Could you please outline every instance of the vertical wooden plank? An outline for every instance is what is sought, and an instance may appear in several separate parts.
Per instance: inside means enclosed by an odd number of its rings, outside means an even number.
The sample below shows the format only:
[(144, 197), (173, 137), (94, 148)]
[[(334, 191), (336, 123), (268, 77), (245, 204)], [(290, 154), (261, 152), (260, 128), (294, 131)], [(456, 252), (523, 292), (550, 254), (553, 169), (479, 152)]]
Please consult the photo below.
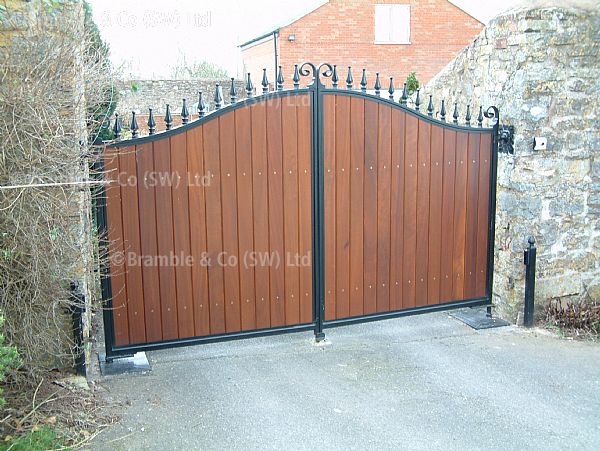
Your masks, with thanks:
[(378, 123), (377, 178), (377, 302), (376, 306), (377, 312), (385, 312), (390, 310), (389, 294), (390, 268), (390, 215), (391, 197), (390, 193), (391, 177), (391, 107), (380, 105)]
[(440, 302), (453, 301), (453, 269), (454, 229), (454, 215), (456, 156), (456, 144), (457, 134), (455, 131), (444, 129), (443, 182), (442, 209), (442, 231), (441, 254), (441, 264), (440, 275), (441, 279), (440, 296)]
[(441, 222), (442, 218), (443, 178), (444, 158), (443, 135), (444, 129), (440, 126), (432, 125), (431, 132), (431, 153), (430, 190), (429, 246), (428, 265), (428, 304), (439, 304), (440, 298), (441, 246), (442, 225)]
[(365, 167), (364, 184), (364, 217), (363, 221), (364, 233), (363, 245), (364, 249), (364, 314), (377, 312), (377, 212), (378, 208), (377, 197), (377, 173), (378, 169), (377, 162), (377, 157), (379, 106), (377, 102), (365, 99), (365, 133), (364, 156)]
[(241, 330), (247, 330), (256, 329), (255, 298), (255, 290), (254, 269), (249, 259), (254, 249), (253, 206), (252, 165), (252, 148), (250, 107), (245, 107), (235, 111), (235, 125), (237, 169), (237, 197), (239, 248), (239, 263), (241, 318)]
[[(140, 232), (139, 223), (138, 196), (136, 183), (126, 183), (121, 188), (121, 192), (123, 216), (123, 243), (126, 259), (127, 302), (129, 323), (130, 339), (132, 344), (146, 342), (146, 337), (144, 313), (144, 301), (143, 278), (141, 263)], [(119, 156), (119, 163), (122, 174), (136, 176), (136, 151), (134, 147), (123, 149)]]
[(391, 205), (390, 212), (391, 216), (390, 243), (390, 310), (399, 310), (403, 308), (402, 298), (403, 264), (403, 252), (404, 204), (404, 146), (406, 113), (393, 108), (392, 113), (391, 164), (391, 188), (390, 199)]
[(206, 173), (210, 174), (211, 182), (209, 187), (205, 190), (207, 241), (207, 248), (210, 312), (210, 330), (211, 334), (225, 333), (224, 281), (223, 267), (217, 262), (223, 248), (222, 239), (221, 182), (219, 133), (219, 120), (207, 121), (203, 127), (204, 166)]
[(351, 156), (350, 169), (351, 173), (350, 188), (350, 284), (351, 290), (349, 316), (359, 316), (363, 314), (363, 287), (364, 273), (363, 250), (363, 196), (364, 160), (365, 138), (364, 99), (352, 98), (351, 102), (350, 133)]
[(187, 161), (190, 185), (189, 190), (190, 249), (190, 254), (193, 258), (192, 275), (193, 306), (194, 316), (194, 328), (196, 336), (210, 335), (209, 293), (208, 282), (206, 232), (205, 190), (211, 189), (212, 178), (204, 171), (203, 127), (196, 127), (187, 131)]
[(416, 250), (417, 228), (417, 152), (419, 119), (410, 114), (406, 114), (405, 154), (404, 179), (404, 222), (403, 245), (403, 274), (404, 278), (402, 286), (403, 294), (403, 308), (408, 308), (415, 307), (416, 303), (416, 285), (415, 281), (416, 277)]
[(349, 316), (349, 284), (350, 262), (350, 98), (346, 96), (336, 96), (336, 109), (335, 116), (336, 120), (335, 141), (335, 164), (336, 204), (335, 208), (336, 216), (335, 220), (336, 250), (336, 318), (345, 318)]
[(271, 327), (283, 326), (285, 322), (285, 302), (284, 251), (283, 220), (284, 214), (282, 169), (283, 171), (282, 151), (281, 99), (274, 99), (266, 105), (267, 129), (267, 153), (268, 163), (269, 227), (270, 251), (276, 260), (270, 266), (271, 319)]
[(325, 229), (324, 234), (325, 270), (325, 320), (331, 320), (336, 319), (336, 241), (335, 225), (336, 211), (335, 199), (336, 197), (335, 184), (335, 130), (336, 126), (335, 107), (336, 96), (332, 95), (325, 95), (323, 98), (324, 148), (324, 219)]
[(266, 104), (262, 102), (251, 106), (252, 163), (253, 209), (254, 251), (252, 262), (255, 272), (256, 304), (256, 328), (267, 328), (271, 326), (270, 311), (270, 278), (268, 265), (262, 262), (262, 258), (269, 255), (268, 178), (266, 128)]
[(240, 300), (239, 275), (238, 239), (237, 214), (236, 154), (235, 141), (236, 132), (235, 115), (230, 112), (219, 117), (219, 133), (221, 164), (222, 214), (223, 240), (223, 252), (219, 264), (223, 265), (224, 279), (224, 291), (225, 311), (226, 333), (241, 331)]
[(175, 178), (172, 191), (173, 201), (173, 211), (175, 270), (177, 293), (178, 320), (179, 338), (193, 337), (195, 335), (194, 324), (193, 298), (191, 272), (191, 267), (189, 263), (190, 249), (188, 176), (187, 161), (187, 141), (185, 133), (179, 133), (170, 137), (171, 143), (171, 169)]
[(419, 121), (418, 140), (418, 149), (417, 200), (417, 226), (416, 249), (416, 306), (426, 305), (428, 298), (428, 279), (427, 275), (428, 265), (429, 214), (430, 214), (429, 198), (430, 168), (431, 168), (430, 153), (431, 125), (423, 120)]
[(121, 186), (127, 179), (120, 176), (121, 172), (119, 165), (119, 151), (115, 149), (108, 149), (105, 154), (104, 163), (105, 178), (108, 182), (105, 192), (106, 199), (108, 254), (112, 293), (112, 302), (115, 345), (120, 346), (130, 344), (129, 335), (127, 299), (127, 292), (125, 272), (125, 254), (123, 246), (123, 236)]
[(474, 298), (476, 290), (477, 262), (477, 251), (478, 207), (479, 171), (479, 155), (480, 135), (472, 132), (469, 136), (468, 155), (467, 208), (465, 252), (465, 299)]
[[(154, 173), (153, 152), (153, 142), (137, 146), (136, 158), (137, 162), (137, 185), (139, 201), (141, 260), (147, 259), (154, 263), (158, 254), (157, 239), (155, 194), (153, 180), (150, 176)], [(162, 341), (162, 330), (160, 306), (160, 291), (158, 265), (152, 263), (142, 265), (142, 270), (144, 293), (144, 315), (146, 326), (146, 339), (150, 342)]]
[[(157, 228), (157, 241), (159, 258), (166, 259), (174, 253), (172, 201), (171, 188), (173, 184), (170, 159), (170, 139), (164, 138), (153, 143), (154, 159), (154, 169), (157, 181), (155, 195), (157, 212), (156, 216)], [(178, 339), (177, 302), (176, 291), (175, 268), (171, 265), (159, 265), (159, 277), (161, 309), (163, 340)]]
[(454, 300), (463, 300), (465, 292), (464, 288), (465, 254), (466, 209), (468, 153), (467, 149), (468, 143), (468, 134), (463, 132), (457, 132), (456, 153), (455, 197), (454, 220), (454, 229), (453, 270), (454, 275), (453, 286), (453, 296)]
[(285, 325), (294, 325), (300, 323), (299, 296), (299, 281), (298, 224), (298, 168), (297, 139), (296, 100), (295, 96), (282, 97), (282, 124), (283, 158), (284, 222), (284, 239), (285, 307)]
[(298, 96), (297, 105), (298, 139), (298, 171), (299, 201), (299, 251), (302, 256), (306, 256), (308, 261), (302, 264), (300, 268), (300, 323), (310, 323), (312, 319), (312, 202), (311, 194), (312, 190), (311, 151), (310, 107), (308, 94)]
[(480, 146), (479, 173), (478, 216), (477, 241), (477, 257), (476, 268), (477, 272), (475, 297), (482, 297), (486, 295), (486, 281), (488, 258), (488, 226), (489, 204), (491, 168), (491, 134), (481, 134)]

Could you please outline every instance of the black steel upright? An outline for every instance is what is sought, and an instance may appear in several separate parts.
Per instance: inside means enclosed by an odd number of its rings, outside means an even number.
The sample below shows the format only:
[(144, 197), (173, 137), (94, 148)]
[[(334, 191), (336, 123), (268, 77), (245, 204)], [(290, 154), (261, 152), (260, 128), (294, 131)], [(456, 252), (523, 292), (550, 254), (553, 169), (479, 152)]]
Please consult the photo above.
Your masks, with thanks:
[(324, 244), (324, 142), (323, 131), (324, 127), (323, 118), (323, 95), (321, 91), (326, 87), (321, 81), (321, 76), (329, 78), (333, 73), (333, 68), (329, 63), (324, 63), (317, 66), (309, 62), (305, 62), (300, 67), (300, 76), (307, 76), (312, 75), (312, 82), (307, 86), (311, 94), (312, 116), (311, 124), (312, 154), (312, 239), (313, 308), (314, 333), (316, 342), (322, 341), (325, 337), (323, 329), (325, 306), (325, 276), (324, 269), (325, 265)]
[(530, 236), (528, 239), (528, 246), (524, 252), (524, 264), (526, 265), (525, 286), (524, 311), (524, 318), (523, 323), (525, 327), (529, 327), (533, 326), (534, 318), (534, 307), (535, 285), (536, 259), (536, 250), (534, 237)]

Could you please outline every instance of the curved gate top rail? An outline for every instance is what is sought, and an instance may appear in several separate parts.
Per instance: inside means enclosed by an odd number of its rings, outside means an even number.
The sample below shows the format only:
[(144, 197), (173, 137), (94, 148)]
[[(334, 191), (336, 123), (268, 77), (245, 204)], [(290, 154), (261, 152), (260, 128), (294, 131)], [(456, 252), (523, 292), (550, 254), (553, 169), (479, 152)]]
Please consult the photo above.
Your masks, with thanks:
[[(298, 94), (313, 89), (344, 95), (363, 96), (398, 108), (423, 120), (452, 129), (474, 132), (478, 130), (484, 131), (492, 128), (499, 123), (499, 111), (494, 105), (486, 109), (481, 104), (475, 118), (469, 103), (462, 119), (459, 111), (458, 102), (454, 101), (451, 114), (449, 104), (443, 98), (437, 110), (434, 104), (433, 95), (429, 95), (426, 107), (423, 102), (420, 88), (410, 95), (405, 81), (401, 91), (395, 88), (393, 76), (389, 78), (389, 85), (382, 97), (381, 74), (377, 73), (373, 88), (368, 90), (367, 71), (363, 68), (359, 87), (355, 87), (351, 66), (349, 65), (345, 82), (341, 86), (336, 65), (325, 63), (316, 66), (310, 62), (294, 65), (293, 88), (286, 88), (282, 66), (279, 66), (275, 90), (271, 90), (265, 69), (263, 69), (260, 94), (255, 94), (255, 88), (251, 78), (251, 73), (247, 73), (245, 80), (245, 98), (240, 98), (233, 77), (229, 91), (229, 104), (225, 104), (223, 86), (216, 84), (214, 100), (214, 109), (210, 111), (204, 95), (199, 91), (197, 107), (197, 118), (191, 121), (187, 99), (182, 99), (182, 105), (180, 114), (182, 125), (174, 128), (171, 106), (167, 103), (164, 118), (166, 129), (158, 132), (153, 108), (148, 109), (147, 123), (149, 135), (139, 137), (139, 126), (135, 110), (131, 114), (131, 119), (128, 126), (132, 136), (128, 139), (121, 139), (123, 124), (122, 118), (116, 112), (112, 128), (115, 138), (113, 142), (107, 144), (111, 147), (122, 147), (134, 144), (140, 144), (184, 132), (189, 129), (200, 125), (232, 110), (273, 98)], [(310, 77), (310, 82), (304, 87), (300, 86), (301, 77)], [(485, 118), (489, 119), (488, 127), (484, 127)], [(330, 79), (330, 87), (324, 83), (325, 79)]]
[[(406, 83), (397, 91), (392, 77), (385, 89), (378, 73), (370, 90), (364, 68), (357, 89), (350, 66), (342, 82), (336, 65), (305, 63), (296, 66), (287, 85), (280, 65), (272, 91), (264, 69), (258, 95), (248, 72), (245, 82), (245, 98), (240, 98), (233, 78), (226, 106), (222, 86), (217, 84), (211, 111), (201, 91), (194, 115), (184, 98), (177, 127), (169, 104), (164, 115), (165, 130), (157, 130), (157, 119), (151, 108), (146, 120), (148, 135), (140, 137), (139, 116), (132, 112), (126, 137), (118, 114), (112, 126), (116, 140), (108, 143), (98, 169), (110, 180), (100, 188), (96, 211), (100, 243), (107, 257), (101, 269), (107, 359), (139, 351), (285, 332), (313, 330), (318, 341), (324, 337), (323, 328), (465, 306), (490, 305), (493, 274), (497, 157), (501, 141), (498, 108), (467, 108), (462, 116), (455, 101), (452, 107), (442, 99), (437, 110), (431, 95), (423, 102), (421, 89), (409, 96)], [(127, 183), (130, 178), (141, 181), (149, 174), (188, 174), (179, 184)], [(271, 260), (276, 254), (283, 265), (242, 266), (248, 253)], [(205, 255), (209, 262), (222, 255), (234, 257), (238, 265), (199, 265)], [(206, 186), (189, 179), (191, 173), (208, 177)], [(192, 263), (172, 265), (171, 256), (181, 263), (192, 257)]]

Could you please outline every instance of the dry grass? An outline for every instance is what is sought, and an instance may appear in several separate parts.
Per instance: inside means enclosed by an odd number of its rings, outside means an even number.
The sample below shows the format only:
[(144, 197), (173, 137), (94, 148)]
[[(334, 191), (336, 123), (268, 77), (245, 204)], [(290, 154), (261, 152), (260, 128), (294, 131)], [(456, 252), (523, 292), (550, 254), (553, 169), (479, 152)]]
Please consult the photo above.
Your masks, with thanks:
[(551, 299), (545, 307), (546, 322), (551, 327), (557, 327), (565, 335), (574, 338), (579, 338), (597, 340), (600, 336), (600, 304), (594, 301), (590, 302), (582, 301), (562, 301), (559, 299)]

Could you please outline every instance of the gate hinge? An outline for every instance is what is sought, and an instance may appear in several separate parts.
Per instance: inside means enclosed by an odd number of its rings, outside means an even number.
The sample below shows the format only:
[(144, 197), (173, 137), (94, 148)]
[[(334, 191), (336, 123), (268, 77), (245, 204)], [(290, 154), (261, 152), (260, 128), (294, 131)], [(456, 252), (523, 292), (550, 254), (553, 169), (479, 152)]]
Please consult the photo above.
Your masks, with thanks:
[(507, 126), (503, 125), (499, 127), (498, 136), (498, 152), (503, 153), (514, 154), (514, 125)]

